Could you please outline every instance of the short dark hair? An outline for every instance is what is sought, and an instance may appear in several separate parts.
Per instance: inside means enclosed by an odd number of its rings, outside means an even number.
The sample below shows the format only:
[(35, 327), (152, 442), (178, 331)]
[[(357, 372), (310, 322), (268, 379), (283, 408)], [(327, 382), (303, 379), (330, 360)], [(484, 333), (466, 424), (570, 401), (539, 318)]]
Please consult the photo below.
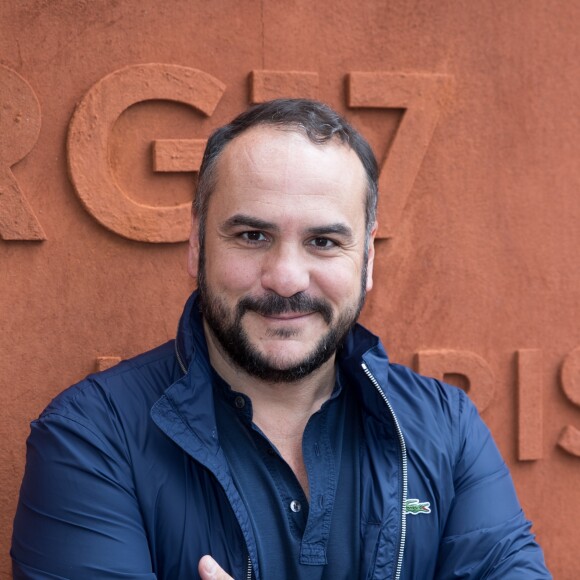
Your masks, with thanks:
[(197, 188), (193, 209), (199, 220), (199, 230), (200, 244), (203, 248), (204, 233), (209, 200), (215, 186), (217, 161), (226, 145), (246, 130), (259, 125), (267, 125), (294, 130), (304, 133), (310, 141), (316, 144), (323, 144), (335, 139), (345, 144), (355, 152), (363, 164), (367, 178), (367, 184), (365, 206), (365, 222), (368, 242), (375, 221), (378, 196), (378, 168), (375, 156), (369, 144), (349, 123), (330, 107), (320, 102), (307, 99), (277, 99), (253, 106), (238, 116), (230, 123), (216, 130), (208, 140), (199, 172)]

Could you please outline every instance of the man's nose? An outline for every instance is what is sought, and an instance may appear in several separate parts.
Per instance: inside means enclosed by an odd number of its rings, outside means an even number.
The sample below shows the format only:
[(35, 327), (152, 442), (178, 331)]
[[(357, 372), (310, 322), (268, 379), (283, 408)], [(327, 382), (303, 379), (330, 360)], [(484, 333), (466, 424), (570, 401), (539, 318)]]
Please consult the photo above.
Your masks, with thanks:
[(285, 297), (289, 297), (299, 292), (307, 290), (310, 284), (310, 274), (307, 262), (298, 250), (288, 245), (283, 245), (271, 250), (264, 259), (262, 270), (261, 282), (264, 289), (272, 291), (281, 296)]

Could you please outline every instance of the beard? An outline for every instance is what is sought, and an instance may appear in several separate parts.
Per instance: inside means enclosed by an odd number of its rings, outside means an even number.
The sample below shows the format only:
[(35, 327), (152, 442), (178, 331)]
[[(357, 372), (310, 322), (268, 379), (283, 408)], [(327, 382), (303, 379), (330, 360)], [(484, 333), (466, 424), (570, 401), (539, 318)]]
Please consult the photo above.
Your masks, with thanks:
[[(366, 297), (366, 256), (365, 254), (360, 293), (356, 303), (335, 315), (329, 302), (323, 298), (313, 298), (302, 291), (288, 298), (271, 292), (260, 297), (246, 296), (240, 299), (234, 308), (230, 308), (218, 294), (209, 288), (206, 281), (203, 255), (199, 264), (198, 286), (201, 313), (210, 329), (217, 340), (222, 351), (233, 364), (255, 378), (272, 383), (291, 383), (301, 380), (319, 368), (333, 356), (358, 318)], [(291, 313), (318, 314), (322, 317), (328, 328), (311, 351), (300, 360), (290, 363), (280, 361), (259, 351), (243, 328), (243, 316), (250, 311), (263, 316), (270, 316)], [(296, 333), (293, 329), (281, 328), (270, 332), (270, 336), (282, 339), (292, 338)]]

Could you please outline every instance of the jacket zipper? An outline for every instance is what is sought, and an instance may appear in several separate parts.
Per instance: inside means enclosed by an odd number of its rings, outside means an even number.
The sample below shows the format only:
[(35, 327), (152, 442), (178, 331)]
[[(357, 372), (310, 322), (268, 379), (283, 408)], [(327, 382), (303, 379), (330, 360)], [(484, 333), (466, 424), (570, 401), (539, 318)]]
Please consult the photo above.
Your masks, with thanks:
[[(180, 367), (183, 373), (186, 374), (187, 370), (183, 362), (177, 346), (177, 341), (175, 344), (175, 351), (177, 360)], [(252, 564), (250, 556), (248, 554), (247, 563), (246, 576), (246, 580), (252, 580)]]
[(402, 475), (403, 483), (401, 513), (401, 532), (399, 550), (394, 580), (399, 580), (401, 576), (406, 537), (406, 509), (408, 481), (407, 466), (407, 456), (406, 445), (401, 428), (395, 413), (389, 401), (380, 386), (378, 382), (372, 374), (365, 363), (361, 363), (361, 367), (382, 398), (385, 402), (393, 419), (400, 445), (401, 453)]

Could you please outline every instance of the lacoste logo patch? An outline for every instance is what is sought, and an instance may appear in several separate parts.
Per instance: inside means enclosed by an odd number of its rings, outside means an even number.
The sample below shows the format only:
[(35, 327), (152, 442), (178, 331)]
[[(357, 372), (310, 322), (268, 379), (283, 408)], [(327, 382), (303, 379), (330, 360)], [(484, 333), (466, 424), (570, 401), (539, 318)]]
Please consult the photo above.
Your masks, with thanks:
[(405, 506), (405, 513), (413, 515), (422, 514), (427, 514), (431, 513), (430, 502), (420, 502), (419, 499), (407, 499)]

